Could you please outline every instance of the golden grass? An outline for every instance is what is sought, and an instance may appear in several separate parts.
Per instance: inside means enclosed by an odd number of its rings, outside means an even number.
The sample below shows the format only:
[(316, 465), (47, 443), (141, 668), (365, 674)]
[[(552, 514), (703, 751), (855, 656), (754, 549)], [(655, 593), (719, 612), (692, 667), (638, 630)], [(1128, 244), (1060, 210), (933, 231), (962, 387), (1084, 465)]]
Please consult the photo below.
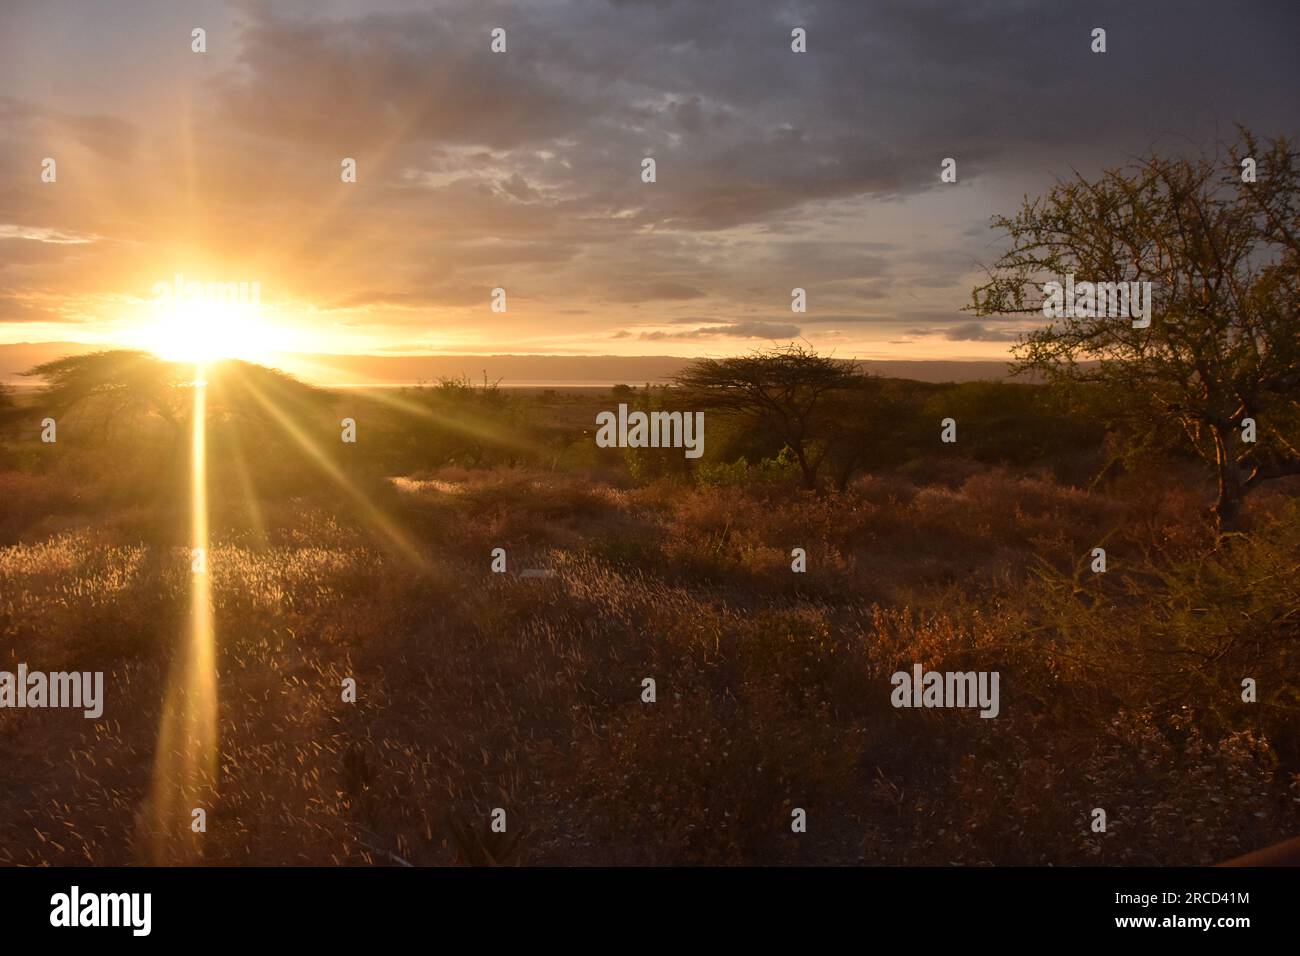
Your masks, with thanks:
[[(1249, 540), (1205, 561), (1207, 534), (1176, 487), (1124, 498), (1059, 486), (1049, 478), (987, 469), (923, 487), (899, 477), (862, 479), (842, 494), (818, 497), (778, 487), (612, 487), (538, 471), (450, 471), (405, 484), (387, 503), (428, 562), (417, 569), (317, 502), (268, 507), (266, 540), (214, 524), (211, 566), (218, 662), (220, 778), (207, 799), (209, 863), (444, 864), (481, 858), (463, 834), (501, 805), (520, 840), (508, 863), (1208, 863), (1293, 835), (1300, 826), (1300, 744), (1295, 733), (1297, 600), (1284, 558), (1300, 538), (1295, 507), (1279, 503)], [(168, 664), (184, 628), (189, 555), (183, 547), (126, 538), (112, 522), (101, 521), (0, 549), (0, 665), (106, 670), (105, 716), (0, 710), (0, 864), (122, 864), (142, 860), (141, 804), (147, 792)], [(1000, 669), (1003, 716), (983, 721), (971, 712), (893, 710), (888, 675), (917, 661), (936, 669)], [(1114, 569), (1103, 582), (1075, 576), (1078, 563), (1104, 534)], [(1257, 676), (1269, 695), (1252, 708), (1238, 699), (1240, 676)], [(1204, 621), (1192, 612), (1198, 593), (1218, 599), (1224, 611)], [(510, 574), (489, 573), (489, 551), (507, 548)], [(1088, 812), (1105, 806), (1110, 832), (1090, 834)], [(790, 833), (790, 809), (807, 808), (809, 833)], [(789, 551), (807, 548), (809, 573), (791, 574)], [(358, 680), (359, 703), (340, 701), (343, 677)], [(641, 703), (641, 679), (657, 679), (658, 703)], [(519, 578), (524, 568), (552, 568), (553, 577)]]

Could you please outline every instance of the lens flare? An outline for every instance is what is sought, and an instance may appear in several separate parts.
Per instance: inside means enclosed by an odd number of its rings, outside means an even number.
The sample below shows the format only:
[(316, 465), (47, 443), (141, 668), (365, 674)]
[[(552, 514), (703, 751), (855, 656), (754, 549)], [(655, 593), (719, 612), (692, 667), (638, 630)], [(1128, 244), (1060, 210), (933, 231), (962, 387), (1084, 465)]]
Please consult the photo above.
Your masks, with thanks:
[(173, 658), (154, 761), (154, 773), (147, 834), (150, 854), (156, 864), (195, 862), (201, 859), (203, 834), (194, 811), (203, 810), (204, 819), (216, 790), (217, 724), (217, 697), (209, 547), (206, 451), (206, 410), (207, 386), (200, 363), (193, 384), (191, 450), (189, 606), (187, 635)]

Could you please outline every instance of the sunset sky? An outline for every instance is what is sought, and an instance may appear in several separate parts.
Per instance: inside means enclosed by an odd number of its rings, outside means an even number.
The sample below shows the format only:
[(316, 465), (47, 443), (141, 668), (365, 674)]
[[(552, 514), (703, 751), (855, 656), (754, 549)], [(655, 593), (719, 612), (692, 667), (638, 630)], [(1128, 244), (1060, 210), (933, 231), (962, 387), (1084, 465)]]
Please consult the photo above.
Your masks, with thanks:
[[(270, 3), (6, 0), (0, 13), (0, 343), (54, 341), (149, 346), (158, 317), (153, 288), (179, 274), (192, 281), (260, 283), (260, 307), (254, 317), (189, 316), (264, 351), (718, 356), (800, 338), (846, 358), (1001, 358), (1022, 322), (974, 319), (959, 311), (999, 246), (987, 222), (1074, 168), (1086, 173), (1152, 147), (1172, 153), (1230, 137), (1238, 121), (1267, 136), (1297, 132), (1299, 3), (1118, 2), (1071, 12), (1067, 3), (536, 0), (528, 3), (305, 0)], [(790, 289), (807, 288), (808, 313), (791, 313)], [(958, 183), (939, 182), (942, 158), (957, 159)], [(1090, 53), (1090, 31), (1106, 27), (1108, 52)], [(342, 158), (357, 159), (358, 183), (340, 182)], [(790, 51), (790, 30), (807, 29), (808, 53)], [(507, 53), (489, 51), (491, 28), (507, 30)], [(489, 310), (491, 288), (506, 288), (508, 312)], [(207, 53), (191, 53), (192, 28), (207, 30)], [(644, 156), (657, 160), (657, 183), (640, 182)], [(43, 158), (57, 159), (57, 183), (41, 182)]]

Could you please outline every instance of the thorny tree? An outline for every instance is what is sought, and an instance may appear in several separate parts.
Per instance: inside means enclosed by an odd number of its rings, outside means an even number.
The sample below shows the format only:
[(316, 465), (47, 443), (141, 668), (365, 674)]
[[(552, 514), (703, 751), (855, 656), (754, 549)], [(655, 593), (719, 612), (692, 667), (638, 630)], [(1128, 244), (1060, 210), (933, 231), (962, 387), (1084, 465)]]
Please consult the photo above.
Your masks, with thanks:
[[(1152, 154), (1091, 181), (1080, 176), (1058, 183), (1043, 197), (1026, 201), (1015, 217), (997, 217), (992, 225), (1006, 231), (1011, 244), (973, 295), (972, 310), (981, 315), (1041, 314), (1042, 284), (1073, 272), (1079, 281), (1151, 281), (1152, 313), (1150, 328), (1134, 328), (1127, 319), (1078, 317), (1055, 320), (1022, 338), (1016, 347), (1017, 370), (1036, 370), (1057, 381), (1096, 383), (1122, 400), (1130, 442), (1137, 448), (1172, 428), (1218, 473), (1218, 496), (1213, 511), (1220, 529), (1231, 529), (1239, 518), (1244, 497), (1265, 480), (1300, 473), (1300, 156), (1284, 138), (1264, 145), (1243, 128), (1239, 142), (1207, 157), (1167, 158)], [(1245, 419), (1256, 421), (1257, 441), (1244, 441)], [(1255, 160), (1255, 181), (1249, 181), (1247, 158)]]
[(838, 391), (856, 387), (862, 380), (854, 363), (823, 356), (799, 344), (787, 346), (736, 357), (695, 361), (674, 379), (676, 384), (688, 390), (694, 400), (707, 407), (730, 411), (749, 418), (788, 446), (799, 467), (805, 488), (817, 488), (817, 474), (826, 456), (833, 425), (829, 420), (829, 399)]

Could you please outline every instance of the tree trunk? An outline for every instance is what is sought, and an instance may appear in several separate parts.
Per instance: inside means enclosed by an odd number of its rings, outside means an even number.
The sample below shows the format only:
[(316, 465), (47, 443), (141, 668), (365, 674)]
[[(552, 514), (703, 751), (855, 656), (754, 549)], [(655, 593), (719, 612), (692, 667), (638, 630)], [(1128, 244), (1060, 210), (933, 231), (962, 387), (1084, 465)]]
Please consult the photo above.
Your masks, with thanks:
[(790, 447), (802, 472), (802, 483), (806, 489), (815, 491), (817, 487), (816, 476), (816, 469), (811, 466), (808, 461), (801, 443), (792, 443)]
[(1218, 472), (1218, 497), (1213, 510), (1218, 531), (1236, 530), (1240, 516), (1244, 493), (1232, 446), (1236, 434), (1230, 425), (1225, 428), (1215, 425), (1213, 430), (1216, 452), (1216, 464)]
[(837, 490), (841, 492), (846, 491), (849, 484), (859, 465), (859, 459), (857, 455), (849, 453), (839, 472), (837, 480)]

